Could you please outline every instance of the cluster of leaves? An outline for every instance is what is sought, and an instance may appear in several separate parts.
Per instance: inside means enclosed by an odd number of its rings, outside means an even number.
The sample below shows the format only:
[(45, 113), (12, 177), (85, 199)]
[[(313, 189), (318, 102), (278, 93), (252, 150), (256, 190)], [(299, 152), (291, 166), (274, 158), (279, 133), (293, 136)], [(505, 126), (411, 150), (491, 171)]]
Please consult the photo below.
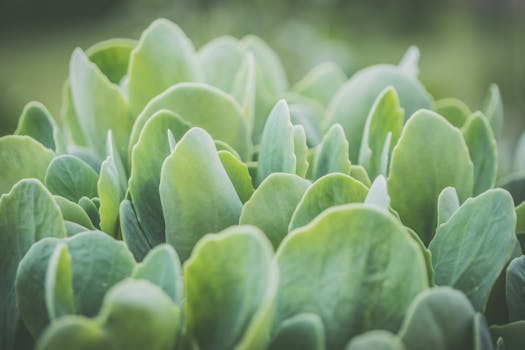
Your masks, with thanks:
[(59, 128), (44, 106), (34, 102), (25, 107), (15, 134), (0, 139), (0, 349), (55, 349), (408, 349), (520, 349), (525, 341), (525, 261), (519, 239), (525, 231), (525, 205), (515, 206), (524, 188), (514, 176), (504, 189), (494, 188), (497, 176), (496, 145), (503, 120), (498, 88), (492, 87), (482, 111), (473, 112), (456, 98), (434, 101), (417, 79), (418, 50), (410, 49), (399, 65), (378, 65), (360, 71), (349, 79), (335, 64), (321, 64), (290, 88), (277, 56), (257, 37), (215, 39), (197, 51), (176, 24), (158, 19), (144, 32), (139, 41), (111, 40), (72, 54), (69, 78), (65, 85), (62, 124)]

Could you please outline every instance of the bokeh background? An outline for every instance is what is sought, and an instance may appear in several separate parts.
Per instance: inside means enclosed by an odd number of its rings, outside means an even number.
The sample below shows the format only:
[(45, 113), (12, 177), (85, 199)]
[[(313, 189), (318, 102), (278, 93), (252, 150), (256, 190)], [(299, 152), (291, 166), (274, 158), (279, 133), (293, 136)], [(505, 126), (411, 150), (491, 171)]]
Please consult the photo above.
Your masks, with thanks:
[(216, 36), (228, 34), (238, 37), (251, 33), (261, 36), (279, 53), (292, 83), (317, 63), (330, 59), (341, 65), (349, 76), (358, 69), (377, 63), (397, 63), (409, 45), (417, 45), (421, 50), (420, 78), (435, 98), (454, 97), (462, 99), (474, 110), (479, 108), (490, 83), (494, 82), (499, 85), (504, 101), (507, 139), (514, 141), (525, 127), (525, 0), (447, 0), (435, 1), (413, 0), (373, 0), (355, 1), (333, 0), (258, 0), (254, 1), (232, 0), (148, 0), (0, 0), (0, 135), (14, 132), (16, 121), (25, 103), (31, 100), (42, 101), (55, 116), (59, 116), (62, 85), (67, 76), (69, 58), (75, 46), (86, 48), (99, 41), (113, 37), (138, 38), (142, 30), (158, 16), (174, 20), (199, 47)]

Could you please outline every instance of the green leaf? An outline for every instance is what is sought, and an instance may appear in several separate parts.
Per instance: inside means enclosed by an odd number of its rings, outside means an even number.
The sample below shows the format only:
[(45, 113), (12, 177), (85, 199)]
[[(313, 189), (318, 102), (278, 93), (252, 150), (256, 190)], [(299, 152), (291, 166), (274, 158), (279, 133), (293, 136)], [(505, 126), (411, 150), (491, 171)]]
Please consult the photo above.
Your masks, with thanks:
[[(504, 325), (495, 325), (490, 327), (490, 332), (493, 339), (498, 339), (500, 336), (504, 342), (504, 350), (521, 350), (525, 341), (525, 321), (517, 321)], [(498, 350), (499, 348), (499, 341), (498, 340)]]
[(105, 143), (108, 131), (112, 130), (119, 153), (123, 159), (127, 160), (127, 148), (130, 132), (133, 125), (133, 118), (129, 111), (127, 101), (121, 90), (106, 77), (95, 64), (91, 62), (82, 50), (77, 48), (73, 53), (70, 63), (70, 74), (71, 94), (74, 110), (78, 118), (79, 125), (85, 136), (90, 149), (101, 159), (105, 158)]
[(341, 87), (330, 103), (325, 118), (325, 129), (334, 124), (339, 122), (345, 131), (349, 144), (349, 158), (353, 163), (357, 163), (363, 132), (368, 115), (378, 95), (388, 86), (392, 86), (398, 93), (401, 107), (405, 110), (405, 120), (417, 110), (423, 108), (431, 109), (432, 99), (418, 80), (412, 76), (407, 74), (400, 67), (389, 65), (377, 65), (357, 72), (352, 78)]
[(497, 156), (496, 141), (489, 123), (483, 114), (476, 112), (471, 117), (467, 124), (464, 127), (462, 131), (474, 166), (474, 187), (473, 194), (477, 195), (493, 187), (497, 176)]
[(419, 75), (419, 69), (418, 65), (419, 65), (420, 54), (419, 50), (417, 46), (410, 46), (405, 53), (402, 58), (399, 64), (399, 68), (406, 74), (415, 78)]
[(71, 258), (66, 244), (62, 243), (57, 245), (50, 258), (45, 276), (45, 303), (50, 320), (56, 320), (63, 316), (76, 313), (73, 298), (73, 294)]
[(500, 272), (510, 258), (516, 241), (514, 231), (516, 220), (511, 196), (506, 191), (498, 189), (488, 191), (475, 198), (468, 199), (452, 216), (448, 221), (438, 227), (436, 235), (430, 243), (429, 248), (432, 254), (432, 260), (435, 272), (435, 280), (437, 285), (447, 285), (463, 291), (477, 311), (484, 312), (486, 303), (490, 292)]
[(174, 247), (183, 262), (188, 258), (194, 246), (201, 237), (207, 233), (219, 231), (237, 223), (241, 212), (242, 204), (225, 170), (221, 163), (212, 139), (205, 131), (199, 128), (191, 128), (176, 146), (172, 153), (165, 161), (162, 168), (160, 186), (161, 202), (166, 225), (166, 242)]
[(403, 223), (416, 231), (426, 245), (430, 242), (437, 222), (437, 201), (439, 193), (446, 187), (450, 186), (455, 187), (461, 202), (472, 194), (473, 178), (473, 167), (466, 144), (460, 131), (447, 122), (444, 118), (430, 111), (423, 110), (415, 113), (407, 123), (396, 146), (393, 151), (388, 182), (388, 187), (391, 198), (392, 208), (398, 212)]
[(509, 313), (509, 319), (511, 322), (516, 321), (525, 320), (525, 255), (512, 260), (507, 269), (506, 276), (506, 286), (507, 284), (506, 297)]
[(162, 165), (165, 159), (170, 153), (170, 147), (167, 132), (171, 131), (176, 139), (180, 139), (190, 127), (181, 117), (174, 113), (166, 110), (160, 110), (151, 117), (146, 123), (140, 134), (138, 141), (132, 149), (131, 158), (131, 173), (129, 183), (129, 192), (140, 224), (149, 237), (148, 239), (153, 246), (165, 242), (165, 226), (159, 191)]
[(234, 89), (236, 75), (242, 65), (246, 55), (245, 50), (241, 45), (237, 39), (229, 36), (223, 36), (209, 42), (201, 48), (198, 53), (198, 59), (203, 71), (206, 82), (226, 92), (231, 93)]
[(289, 224), (289, 231), (306, 225), (327, 209), (336, 206), (345, 204), (363, 202), (368, 192), (367, 188), (358, 181), (346, 175), (339, 173), (332, 173), (322, 177), (312, 184), (306, 191), (295, 208)]
[(438, 197), (437, 212), (437, 226), (446, 223), (459, 208), (460, 204), (458, 196), (456, 191), (454, 187), (445, 187), (440, 193)]
[(16, 325), (18, 318), (18, 311), (15, 300), (15, 278), (18, 265), (33, 243), (45, 237), (65, 237), (66, 235), (63, 219), (59, 208), (54, 201), (52, 196), (39, 181), (32, 179), (25, 179), (17, 183), (8, 194), (3, 194), (0, 198), (0, 271), (3, 271), (0, 275), (0, 349), (11, 349), (13, 345)]
[(473, 350), (494, 350), (494, 346), (485, 317), (480, 313), (476, 313), (474, 317), (473, 326)]
[(294, 152), (296, 159), (296, 174), (304, 178), (308, 170), (309, 165), (308, 158), (308, 149), (305, 132), (304, 128), (300, 125), (293, 125), (294, 147)]
[(483, 113), (487, 118), (492, 128), (494, 136), (497, 140), (500, 138), (503, 125), (503, 105), (499, 89), (497, 85), (493, 84), (489, 88), (489, 90), (483, 104)]
[(249, 173), (247, 165), (234, 156), (231, 152), (222, 150), (218, 152), (220, 160), (232, 183), (242, 203), (245, 203), (253, 194), (254, 190), (251, 177)]
[(304, 129), (308, 146), (313, 147), (317, 146), (321, 142), (320, 127), (320, 121), (318, 116), (312, 106), (303, 104), (295, 103), (291, 103), (289, 106), (291, 121), (293, 125), (301, 125)]
[(366, 196), (364, 203), (369, 205), (373, 205), (386, 211), (388, 211), (390, 207), (390, 198), (388, 194), (387, 185), (385, 177), (380, 174), (374, 181), (370, 187)]
[(156, 247), (148, 253), (142, 262), (136, 265), (132, 277), (136, 279), (145, 279), (158, 286), (170, 297), (175, 304), (182, 305), (183, 293), (182, 268), (178, 257), (171, 245), (163, 244)]
[(435, 111), (446, 119), (455, 127), (460, 128), (464, 126), (469, 120), (472, 113), (467, 105), (460, 100), (453, 98), (445, 98), (435, 102)]
[(26, 135), (33, 138), (49, 149), (54, 151), (57, 147), (58, 129), (50, 113), (42, 103), (33, 101), (26, 104), (19, 119), (17, 128), (14, 133), (16, 135)]
[(97, 189), (98, 175), (90, 166), (79, 158), (69, 155), (61, 155), (52, 160), (46, 172), (45, 181), (47, 187), (53, 194), (61, 196), (73, 202), (78, 202), (83, 196), (92, 197), (96, 197), (98, 192)]
[(249, 129), (251, 135), (251, 133), (253, 128), (255, 112), (256, 85), (255, 68), (255, 60), (251, 52), (246, 54), (242, 63), (236, 75), (232, 89), (230, 93), (239, 103), (242, 107), (243, 113)]
[(259, 186), (266, 177), (272, 173), (279, 172), (296, 174), (296, 157), (294, 151), (294, 136), (293, 125), (291, 124), (288, 106), (285, 100), (280, 100), (273, 108), (266, 122), (261, 139), (259, 150), (256, 182)]
[(100, 227), (100, 217), (99, 210), (93, 200), (87, 197), (82, 197), (78, 202), (78, 204), (86, 213), (89, 217), (92, 223), (96, 228)]
[(20, 180), (26, 178), (35, 178), (43, 182), (47, 168), (53, 157), (54, 153), (50, 150), (45, 148), (42, 144), (27, 136), (18, 136), (11, 135), (0, 137), (0, 169), (2, 169), (2, 176), (0, 176), (0, 194), (6, 193)]
[[(402, 129), (404, 112), (400, 105), (399, 99), (395, 89), (392, 87), (388, 87), (380, 93), (374, 103), (367, 118), (364, 128), (362, 141), (359, 156), (359, 164), (364, 165), (372, 179), (381, 174), (387, 176), (388, 167), (391, 151), (398, 140)], [(386, 154), (382, 155), (385, 149)], [(383, 159), (386, 155), (386, 161)]]
[(370, 187), (372, 183), (365, 168), (359, 165), (352, 165), (350, 168), (350, 176), (355, 179), (357, 180), (367, 187)]
[(301, 313), (312, 312), (320, 316), (325, 327), (327, 348), (342, 348), (353, 336), (372, 329), (385, 329), (397, 332), (406, 309), (413, 298), (427, 287), (427, 274), (423, 256), (417, 244), (393, 216), (375, 208), (356, 204), (350, 204), (329, 209), (319, 216), (309, 225), (294, 231), (286, 237), (279, 248), (276, 257), (279, 266), (280, 276), (278, 295), (278, 307), (275, 323), (276, 327), (284, 320)]
[(48, 269), (54, 269), (52, 262), (53, 254), (60, 245), (65, 243), (71, 258), (71, 274), (74, 308), (80, 315), (93, 316), (97, 314), (101, 306), (103, 298), (109, 288), (125, 278), (130, 276), (135, 264), (134, 260), (124, 243), (117, 241), (100, 231), (92, 231), (77, 234), (65, 239), (47, 238), (35, 243), (21, 261), (16, 276), (16, 290), (17, 306), (21, 316), (32, 335), (36, 337), (42, 332), (49, 322), (48, 310), (52, 306), (45, 303), (49, 297), (45, 294), (53, 291), (45, 288), (47, 276), (52, 273)]
[(248, 51), (252, 53), (255, 60), (255, 95), (255, 105), (252, 137), (254, 144), (259, 144), (266, 121), (275, 103), (288, 89), (288, 82), (281, 62), (275, 53), (266, 43), (256, 36), (249, 35), (242, 38), (241, 43)]
[(307, 97), (312, 98), (320, 102), (323, 106), (327, 106), (333, 97), (348, 78), (339, 66), (332, 62), (323, 62), (312, 69), (299, 81), (290, 89), (294, 92)]
[(174, 348), (180, 325), (180, 311), (162, 291), (161, 289), (146, 281), (136, 281), (128, 279), (114, 286), (105, 296), (103, 307), (97, 318), (91, 319), (75, 316), (64, 317), (51, 325), (46, 331), (40, 340), (38, 346), (38, 350), (93, 349), (101, 350), (118, 349), (128, 349), (133, 350), (144, 349), (161, 350)]
[(247, 126), (241, 107), (231, 96), (220, 90), (209, 85), (200, 83), (180, 83), (171, 87), (150, 101), (138, 117), (133, 128), (130, 140), (130, 148), (138, 142), (141, 131), (148, 120), (158, 111), (165, 109), (179, 115), (189, 125), (203, 128), (215, 139), (223, 141), (229, 144), (241, 155), (242, 159), (248, 159), (251, 152), (251, 144)]
[(270, 350), (288, 350), (292, 349), (315, 350), (324, 350), (325, 348), (324, 328), (321, 319), (316, 314), (308, 313), (298, 315), (286, 320), (282, 323), (269, 347)]
[(120, 226), (122, 233), (122, 237), (127, 246), (137, 261), (141, 261), (152, 247), (151, 242), (147, 239), (149, 238), (144, 232), (139, 223), (133, 207), (129, 200), (125, 200), (121, 202), (119, 215), (120, 219)]
[(104, 161), (101, 166), (99, 179), (97, 185), (100, 201), (99, 213), (100, 219), (100, 229), (116, 238), (119, 234), (119, 209), (121, 201), (124, 199), (127, 188), (127, 180), (123, 164), (118, 153), (115, 150), (115, 146), (113, 142), (111, 130), (106, 141), (107, 157)]
[(243, 207), (239, 221), (240, 224), (248, 224), (256, 226), (262, 230), (270, 240), (274, 247), (278, 247), (282, 239), (286, 236), (292, 215), (297, 205), (310, 184), (309, 181), (305, 180), (294, 174), (277, 173), (273, 173), (263, 181)]
[(89, 58), (111, 82), (117, 85), (121, 83), (127, 72), (129, 63), (130, 55), (136, 44), (136, 40), (124, 39), (110, 39), (98, 43), (86, 50), (86, 53)]
[(142, 34), (137, 46), (131, 53), (128, 72), (128, 80), (126, 84), (131, 108), (134, 115), (138, 114), (151, 99), (159, 94), (169, 87), (179, 82), (198, 81), (202, 78), (196, 54), (192, 43), (178, 26), (165, 19), (158, 19), (151, 24)]
[(353, 338), (349, 344), (347, 345), (346, 350), (404, 350), (405, 348), (400, 338), (390, 332), (381, 330), (373, 330)]
[(348, 142), (345, 136), (344, 131), (339, 124), (335, 124), (326, 132), (320, 145), (319, 145), (316, 153), (314, 162), (313, 179), (317, 179), (323, 176), (331, 173), (338, 172), (349, 175), (351, 164), (348, 157)]
[(247, 226), (238, 226), (214, 235), (208, 235), (198, 243), (191, 257), (184, 266), (185, 296), (185, 316), (189, 334), (191, 334), (200, 348), (207, 349), (264, 349), (268, 341), (278, 277), (278, 273), (270, 243), (258, 229)]
[(468, 299), (460, 292), (447, 287), (436, 287), (422, 292), (415, 298), (406, 314), (405, 320), (399, 334), (408, 350), (426, 349), (431, 350), (463, 350), (472, 348), (472, 332), (475, 312)]
[(78, 224), (88, 229), (94, 230), (95, 228), (89, 217), (82, 207), (76, 203), (64, 198), (60, 196), (53, 196), (54, 200), (59, 207), (63, 216), (64, 220)]

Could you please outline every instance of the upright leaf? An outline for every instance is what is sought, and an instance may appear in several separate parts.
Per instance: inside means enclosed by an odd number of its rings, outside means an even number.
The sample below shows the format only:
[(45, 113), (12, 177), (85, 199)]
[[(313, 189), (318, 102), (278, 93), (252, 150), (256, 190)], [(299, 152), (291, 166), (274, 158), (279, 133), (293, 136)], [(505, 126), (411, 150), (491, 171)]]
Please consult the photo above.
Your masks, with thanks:
[(71, 257), (65, 244), (61, 243), (56, 246), (49, 261), (45, 277), (45, 303), (50, 320), (55, 320), (66, 315), (75, 313), (75, 308), (73, 298), (72, 271), (71, 270)]
[(447, 186), (453, 186), (456, 190), (461, 202), (472, 194), (473, 182), (473, 167), (466, 144), (460, 131), (447, 122), (444, 118), (430, 111), (423, 110), (417, 112), (407, 123), (396, 146), (393, 151), (388, 182), (388, 187), (392, 202), (392, 208), (398, 212), (403, 223), (415, 230), (422, 239), (425, 244), (429, 243), (434, 233), (437, 221), (437, 201), (439, 193)]
[(497, 85), (493, 84), (489, 88), (489, 90), (483, 104), (483, 114), (487, 116), (493, 131), (493, 133), (496, 139), (500, 138), (503, 125), (503, 106), (499, 89)]
[(206, 349), (264, 349), (268, 342), (278, 278), (278, 271), (273, 257), (271, 245), (261, 232), (250, 226), (239, 226), (214, 235), (208, 235), (198, 243), (191, 257), (184, 266), (185, 296), (185, 314), (188, 330), (199, 347)]
[(162, 165), (165, 159), (170, 153), (170, 147), (167, 133), (169, 129), (176, 139), (180, 139), (190, 127), (181, 117), (174, 113), (166, 110), (161, 110), (156, 113), (146, 122), (138, 140), (132, 150), (131, 157), (131, 172), (129, 182), (129, 193), (141, 226), (149, 237), (149, 241), (154, 245), (165, 242), (165, 227), (159, 191)]
[(454, 187), (445, 187), (441, 192), (438, 197), (437, 212), (437, 226), (438, 226), (448, 221), (452, 216), (458, 209), (460, 205), (459, 199), (456, 191)]
[(29, 103), (25, 106), (19, 119), (17, 128), (14, 133), (17, 135), (26, 135), (33, 138), (50, 150), (56, 150), (57, 144), (57, 137), (56, 133), (58, 132), (56, 125), (51, 115), (44, 105), (39, 102), (34, 101)]
[(474, 187), (473, 194), (478, 195), (494, 186), (497, 174), (497, 156), (496, 141), (489, 123), (483, 114), (477, 112), (472, 115), (470, 119), (464, 127), (462, 131), (474, 166)]
[(401, 324), (406, 309), (414, 297), (427, 287), (427, 275), (423, 256), (417, 244), (395, 218), (381, 210), (356, 204), (334, 207), (326, 211), (309, 225), (294, 231), (283, 241), (277, 253), (280, 276), (278, 295), (278, 307), (275, 323), (277, 327), (282, 321), (300, 313), (313, 312), (320, 316), (325, 327), (327, 348), (342, 348), (353, 336), (372, 329), (384, 329), (396, 332)]
[(191, 128), (177, 144), (170, 156), (164, 162), (161, 173), (160, 190), (162, 207), (166, 225), (166, 242), (173, 246), (183, 262), (189, 257), (193, 247), (201, 237), (207, 233), (216, 232), (237, 223), (241, 212), (242, 204), (225, 170), (221, 163), (212, 139), (204, 130), (197, 128)]
[(282, 239), (286, 236), (291, 218), (297, 205), (310, 184), (307, 180), (305, 180), (294, 174), (273, 173), (262, 182), (260, 186), (256, 189), (251, 198), (244, 204), (239, 221), (240, 224), (248, 224), (256, 226), (262, 230), (270, 240), (274, 247), (278, 247)]
[(325, 350), (325, 340), (323, 324), (320, 318), (316, 314), (308, 313), (303, 313), (283, 321), (269, 347), (270, 350), (284, 350), (293, 349), (316, 350)]
[(338, 172), (349, 175), (351, 164), (349, 159), (348, 146), (348, 142), (345, 136), (344, 131), (339, 124), (335, 124), (325, 134), (321, 143), (317, 149), (313, 166), (313, 179), (317, 179), (323, 176), (331, 173)]
[(228, 175), (242, 203), (245, 203), (252, 195), (254, 191), (250, 174), (247, 165), (234, 156), (231, 152), (220, 150), (218, 154), (222, 164)]
[(328, 105), (332, 98), (347, 79), (346, 75), (339, 66), (332, 62), (323, 62), (312, 69), (299, 81), (292, 87), (292, 91), (301, 95), (312, 98), (320, 102), (324, 106)]
[(3, 271), (0, 275), (0, 349), (12, 349), (15, 333), (15, 329), (18, 319), (18, 310), (15, 297), (15, 278), (18, 265), (33, 243), (46, 237), (65, 237), (66, 235), (63, 219), (59, 208), (54, 201), (52, 196), (39, 181), (32, 179), (25, 179), (17, 183), (8, 194), (3, 194), (0, 198), (0, 271)]
[(123, 200), (121, 203), (119, 212), (120, 226), (122, 233), (122, 237), (127, 246), (132, 253), (136, 261), (142, 261), (142, 260), (153, 246), (149, 240), (149, 236), (144, 232), (139, 223), (133, 207), (129, 200)]
[(54, 156), (53, 152), (45, 148), (44, 146), (28, 136), (17, 136), (11, 135), (9, 136), (0, 137), (0, 169), (2, 169), (2, 176), (0, 176), (0, 194), (6, 193), (20, 180), (26, 178), (34, 178), (43, 181), (49, 164)]
[(525, 256), (521, 256), (521, 257), (513, 259), (507, 268), (506, 275), (506, 286), (507, 284), (506, 297), (509, 313), (509, 319), (511, 322), (523, 320), (525, 321)]
[(135, 40), (116, 38), (118, 39), (111, 39), (100, 42), (87, 49), (86, 53), (89, 58), (102, 72), (112, 83), (120, 85), (127, 72), (129, 63), (130, 55), (132, 51), (137, 44)]
[(180, 28), (173, 23), (165, 19), (157, 19), (143, 33), (138, 44), (131, 54), (128, 72), (128, 80), (126, 86), (130, 102), (131, 110), (135, 116), (141, 111), (148, 101), (169, 87), (180, 82), (199, 81), (202, 77), (193, 45)]
[(293, 127), (290, 120), (290, 116), (288, 106), (285, 100), (280, 100), (274, 107), (267, 120), (263, 132), (259, 149), (256, 183), (259, 185), (270, 174), (276, 172), (281, 172), (295, 174), (296, 170), (296, 157), (294, 151), (294, 136)]
[(436, 235), (430, 243), (429, 248), (432, 254), (432, 260), (435, 272), (435, 280), (437, 285), (447, 285), (463, 291), (477, 311), (484, 312), (486, 303), (493, 285), (501, 271), (510, 258), (516, 241), (514, 231), (516, 220), (512, 199), (506, 191), (498, 189), (488, 191), (475, 198), (468, 199), (452, 216), (448, 221), (438, 227)]
[(365, 204), (374, 205), (386, 211), (388, 211), (390, 207), (390, 198), (388, 194), (387, 185), (386, 180), (384, 176), (380, 175), (374, 181), (370, 187), (364, 201)]
[(308, 158), (308, 149), (305, 132), (304, 128), (300, 125), (293, 125), (294, 147), (294, 152), (296, 159), (296, 174), (304, 178), (308, 170), (309, 165)]
[(460, 100), (453, 98), (445, 98), (435, 102), (435, 111), (449, 121), (453, 125), (456, 127), (461, 128), (468, 122), (472, 113), (467, 105)]
[(361, 335), (354, 337), (347, 346), (345, 350), (405, 350), (405, 347), (402, 342), (400, 338), (390, 332), (381, 330), (376, 330), (368, 332)]

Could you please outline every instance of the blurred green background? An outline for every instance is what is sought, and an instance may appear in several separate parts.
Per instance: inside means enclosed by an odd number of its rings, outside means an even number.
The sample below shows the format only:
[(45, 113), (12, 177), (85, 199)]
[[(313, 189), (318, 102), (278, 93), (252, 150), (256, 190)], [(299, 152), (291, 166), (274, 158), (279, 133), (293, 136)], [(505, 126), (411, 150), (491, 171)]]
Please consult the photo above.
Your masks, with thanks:
[(62, 85), (67, 76), (69, 58), (75, 46), (86, 48), (99, 41), (113, 37), (137, 38), (152, 20), (158, 17), (168, 18), (176, 22), (194, 42), (197, 48), (218, 35), (229, 34), (238, 37), (250, 33), (261, 36), (279, 53), (287, 70), (289, 82), (293, 83), (319, 61), (332, 60), (341, 65), (349, 75), (367, 65), (384, 62), (397, 63), (409, 45), (417, 45), (421, 50), (420, 78), (435, 98), (454, 97), (462, 99), (474, 110), (478, 109), (490, 83), (499, 84), (504, 101), (507, 139), (514, 140), (525, 127), (525, 0), (444, 0), (440, 1), (392, 0), (347, 1), (339, 0), (310, 0), (300, 1), (258, 0), (254, 1), (184, 0), (178, 1), (156, 0), (145, 1), (133, 0), (0, 0), (0, 135), (13, 132), (24, 104), (32, 99), (43, 102), (55, 116), (59, 116)]

